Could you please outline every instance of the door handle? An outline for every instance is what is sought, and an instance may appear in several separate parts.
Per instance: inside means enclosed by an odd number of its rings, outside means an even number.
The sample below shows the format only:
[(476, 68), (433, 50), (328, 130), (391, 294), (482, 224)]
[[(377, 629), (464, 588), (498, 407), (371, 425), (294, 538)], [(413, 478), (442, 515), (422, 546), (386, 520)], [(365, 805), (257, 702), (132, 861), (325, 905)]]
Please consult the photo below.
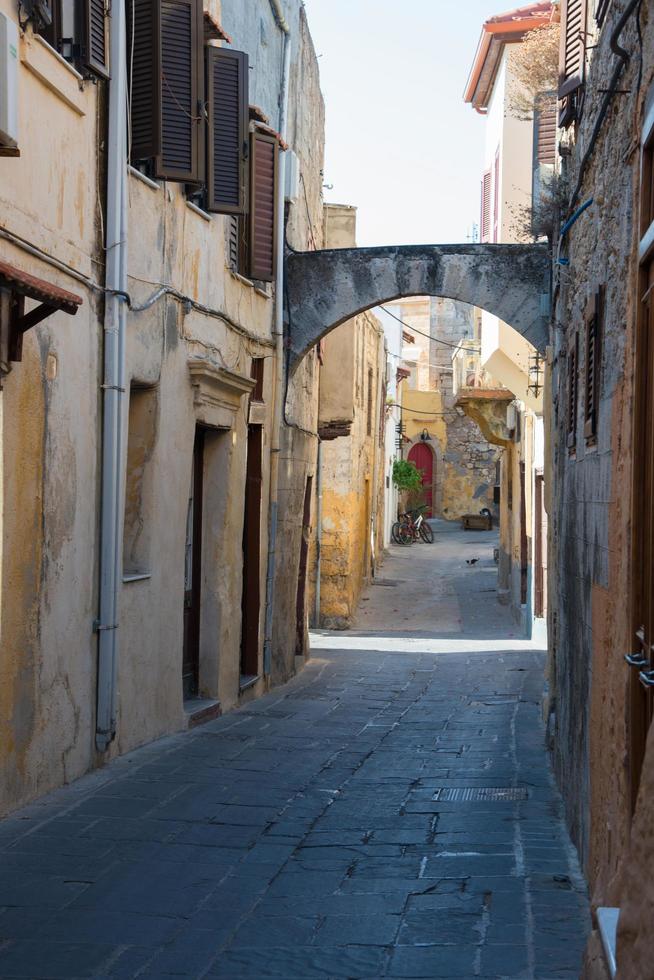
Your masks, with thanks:
[(640, 671), (639, 675), (639, 679), (642, 685), (646, 688), (654, 688), (654, 670), (650, 670), (646, 671)]
[(637, 668), (642, 668), (648, 665), (648, 661), (641, 651), (638, 653), (628, 654), (624, 656), (624, 659), (629, 666)]

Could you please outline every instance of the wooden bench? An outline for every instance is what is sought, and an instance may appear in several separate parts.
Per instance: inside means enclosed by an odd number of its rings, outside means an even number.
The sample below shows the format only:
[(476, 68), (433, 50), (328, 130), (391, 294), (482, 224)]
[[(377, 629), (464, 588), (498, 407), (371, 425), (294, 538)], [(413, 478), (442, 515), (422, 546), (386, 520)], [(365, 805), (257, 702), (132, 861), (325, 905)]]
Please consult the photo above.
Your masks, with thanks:
[(463, 531), (464, 530), (492, 530), (493, 525), (492, 516), (479, 514), (466, 514), (461, 517)]

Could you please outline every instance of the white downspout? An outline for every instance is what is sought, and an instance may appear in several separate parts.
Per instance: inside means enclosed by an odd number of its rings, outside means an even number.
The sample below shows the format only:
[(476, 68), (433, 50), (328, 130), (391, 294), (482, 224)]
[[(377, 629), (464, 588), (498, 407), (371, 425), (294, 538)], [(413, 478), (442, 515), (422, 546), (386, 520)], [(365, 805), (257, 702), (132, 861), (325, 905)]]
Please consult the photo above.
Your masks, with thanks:
[(126, 188), (127, 160), (126, 134), (127, 130), (126, 39), (126, 21), (124, 0), (120, 0), (112, 6), (110, 42), (111, 48), (107, 164), (106, 269), (106, 290), (104, 329), (104, 355), (103, 410), (100, 540), (99, 612), (96, 628), (99, 636), (98, 652), (96, 748), (104, 752), (116, 735), (116, 704), (118, 653), (118, 592), (122, 569), (121, 512), (122, 481), (121, 476), (122, 437), (125, 375), (125, 339), (127, 288), (127, 192)]
[[(275, 304), (273, 334), (275, 342), (275, 366), (273, 424), (270, 458), (269, 537), (266, 580), (266, 599), (263, 664), (264, 674), (270, 676), (272, 665), (272, 636), (275, 590), (275, 572), (278, 507), (279, 461), (283, 418), (284, 380), (285, 365), (284, 360), (283, 317), (284, 289), (284, 244), (285, 184), (286, 161), (285, 152), (280, 147), (278, 162), (278, 183), (275, 221), (277, 248), (275, 287)], [(270, 0), (277, 24), (284, 36), (283, 47), (283, 65), (279, 106), (279, 134), (286, 143), (287, 129), (288, 99), (291, 56), (291, 45), (290, 28), (284, 16), (279, 0)]]

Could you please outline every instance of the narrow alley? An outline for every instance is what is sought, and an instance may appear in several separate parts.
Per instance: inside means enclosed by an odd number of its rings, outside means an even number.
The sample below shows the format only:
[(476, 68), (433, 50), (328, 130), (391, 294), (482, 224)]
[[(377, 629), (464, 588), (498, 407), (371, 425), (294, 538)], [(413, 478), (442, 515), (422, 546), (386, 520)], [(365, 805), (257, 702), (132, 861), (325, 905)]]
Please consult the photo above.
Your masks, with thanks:
[(3, 978), (272, 977), (537, 978), (541, 980), (572, 980), (578, 976), (589, 921), (585, 885), (564, 826), (561, 801), (550, 772), (541, 717), (543, 650), (522, 639), (495, 595), (494, 532), (464, 532), (450, 522), (434, 521), (435, 544), (392, 548), (381, 573), (363, 595), (353, 629), (342, 632), (321, 631), (312, 636), (313, 655), (303, 672), (284, 686), (200, 728), (151, 743), (8, 817), (0, 826), (2, 850), (0, 877), (0, 974)]

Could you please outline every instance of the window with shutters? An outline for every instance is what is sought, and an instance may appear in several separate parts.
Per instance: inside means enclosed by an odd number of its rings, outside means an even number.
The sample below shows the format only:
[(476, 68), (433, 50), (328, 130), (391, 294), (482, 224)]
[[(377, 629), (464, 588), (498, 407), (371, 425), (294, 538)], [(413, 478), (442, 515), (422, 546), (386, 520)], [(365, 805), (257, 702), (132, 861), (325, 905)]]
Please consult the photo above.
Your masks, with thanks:
[(577, 410), (578, 400), (578, 360), (579, 342), (578, 333), (575, 336), (568, 353), (567, 404), (567, 446), (570, 451), (575, 450), (576, 442)]
[(596, 440), (600, 390), (601, 368), (601, 354), (603, 307), (603, 289), (599, 288), (591, 298), (586, 315), (586, 326), (585, 403), (584, 436), (588, 444), (594, 444)]
[(128, 20), (128, 36), (127, 40), (130, 105), (129, 133), (131, 137), (130, 160), (134, 163), (144, 160), (152, 160), (154, 176), (167, 180), (196, 183), (204, 180), (204, 26), (201, 0), (132, 0), (127, 4)]
[(109, 35), (108, 0), (51, 0), (51, 3), (41, 5), (48, 8), (51, 21), (48, 25), (43, 22), (35, 27), (41, 35), (65, 60), (72, 64), (85, 77), (109, 78)]
[(585, 70), (587, 11), (587, 0), (562, 0), (561, 9), (561, 36), (559, 66), (559, 80), (558, 95), (560, 102), (559, 126), (569, 126), (577, 118), (580, 90), (584, 82)]
[(249, 214), (249, 274), (252, 279), (268, 282), (274, 281), (277, 251), (276, 232), (275, 221), (279, 143), (275, 137), (255, 130), (250, 136), (250, 191)]
[(481, 184), (481, 202), (480, 225), (480, 236), (482, 242), (489, 242), (491, 229), (491, 196), (492, 174), (490, 169), (484, 173)]

